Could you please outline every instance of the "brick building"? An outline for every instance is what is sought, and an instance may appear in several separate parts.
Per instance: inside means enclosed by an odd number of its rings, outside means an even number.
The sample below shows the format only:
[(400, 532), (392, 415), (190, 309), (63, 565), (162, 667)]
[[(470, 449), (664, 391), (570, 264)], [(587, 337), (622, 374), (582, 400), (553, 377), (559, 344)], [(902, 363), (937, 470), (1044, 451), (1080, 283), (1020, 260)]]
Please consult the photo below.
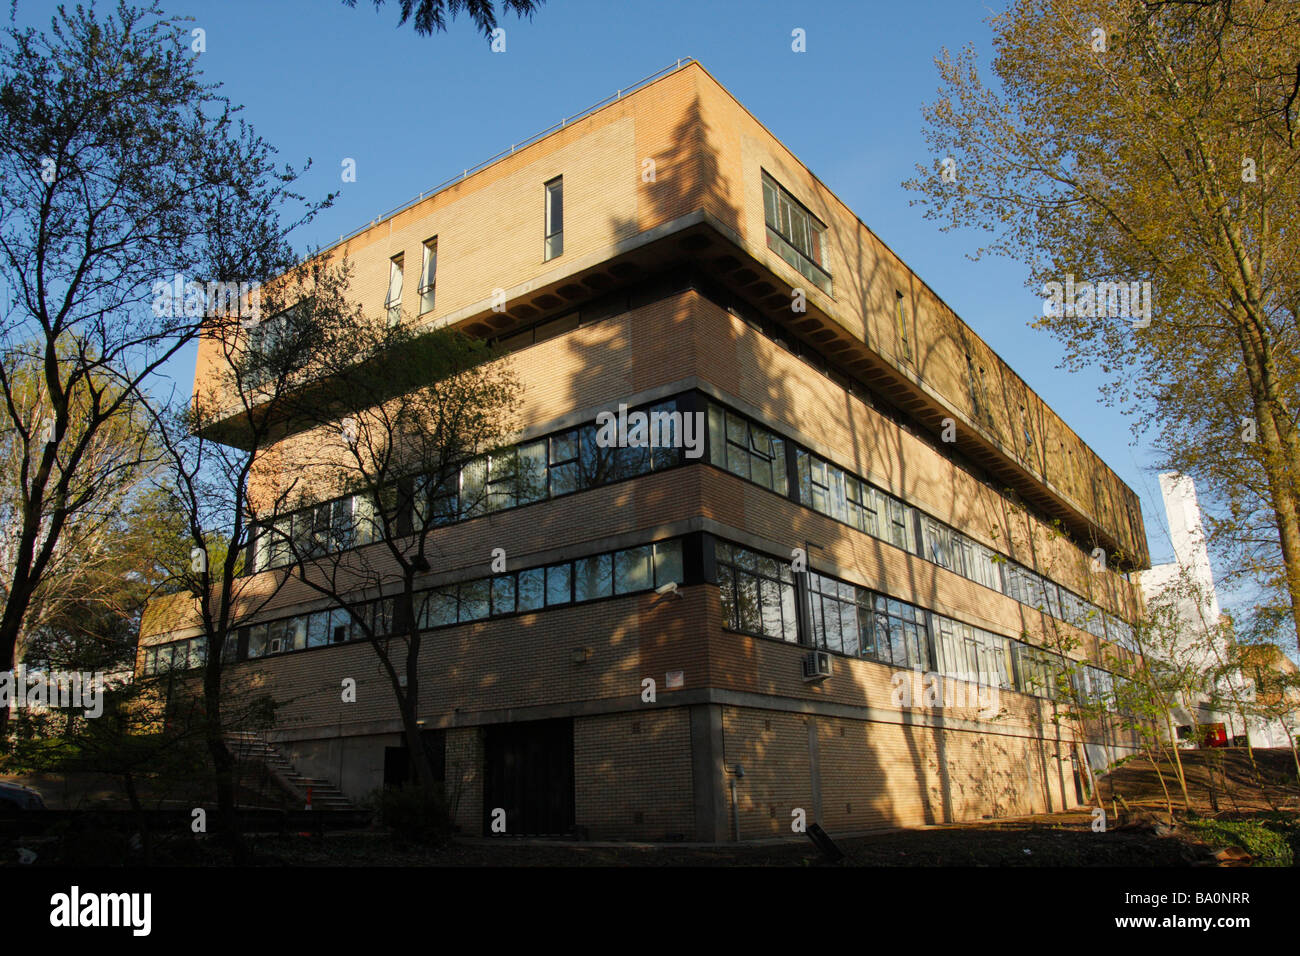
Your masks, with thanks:
[[(1065, 667), (1090, 695), (1108, 686), (1105, 655), (1125, 646), (1140, 598), (1128, 575), (1148, 562), (1137, 496), (901, 260), (697, 63), (686, 61), (383, 218), (339, 244), (355, 265), (354, 295), (376, 310), (398, 306), (423, 327), (452, 326), (500, 344), (525, 384), (517, 449), (547, 480), (541, 497), (452, 522), (436, 532), (443, 561), (427, 577), (428, 591), (445, 599), (430, 615), (421, 666), (421, 716), (464, 832), (483, 833), (493, 808), (504, 808), (507, 832), (714, 840), (788, 834), (796, 809), (833, 832), (1054, 810), (1080, 801), (1081, 751), (1100, 767), (1127, 743), (1108, 720), (1085, 729), (1054, 720), (1053, 675)], [(392, 694), (370, 648), (315, 594), (290, 578), (240, 633), (227, 680), (263, 680), (284, 703), (272, 741), (302, 774), (330, 780), (355, 799), (400, 776), (403, 743)], [(623, 407), (678, 415), (676, 437), (699, 421), (698, 445), (626, 449), (613, 477), (586, 468), (600, 415)], [(192, 605), (177, 597), (150, 605), (141, 633), (141, 673), (193, 665)], [(249, 554), (259, 576), (276, 575), (274, 550), (256, 543)], [(310, 434), (284, 438), (283, 460), (291, 462)], [(357, 702), (340, 702), (340, 678), (357, 680)], [(492, 548), (508, 550), (507, 573), (491, 573)], [(493, 310), (494, 290), (505, 290), (506, 311)], [(200, 352), (198, 381), (213, 358)], [(353, 516), (356, 501), (332, 505)]]

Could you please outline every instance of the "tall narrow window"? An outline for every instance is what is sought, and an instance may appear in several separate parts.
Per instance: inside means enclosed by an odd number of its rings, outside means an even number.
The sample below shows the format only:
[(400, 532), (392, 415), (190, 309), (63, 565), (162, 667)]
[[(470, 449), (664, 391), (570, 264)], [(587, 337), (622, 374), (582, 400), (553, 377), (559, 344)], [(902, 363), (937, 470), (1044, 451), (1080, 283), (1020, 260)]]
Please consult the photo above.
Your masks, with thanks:
[(968, 385), (973, 417), (982, 418), (984, 413), (979, 386), (979, 382), (975, 369), (975, 365), (969, 352), (966, 359), (968, 374)]
[(437, 238), (435, 237), (426, 241), (423, 246), (423, 260), (419, 292), (420, 296), (420, 313), (423, 314), (433, 310), (435, 302), (435, 288), (437, 257)]
[(561, 176), (545, 183), (545, 260), (550, 260), (562, 254), (563, 250), (563, 180)]
[(910, 362), (913, 358), (909, 332), (909, 319), (903, 294), (896, 291), (896, 321), (900, 344), (900, 354), (905, 360)]
[(390, 260), (390, 276), (385, 304), (389, 326), (396, 325), (400, 320), (400, 314), (403, 278), (403, 255), (399, 254)]

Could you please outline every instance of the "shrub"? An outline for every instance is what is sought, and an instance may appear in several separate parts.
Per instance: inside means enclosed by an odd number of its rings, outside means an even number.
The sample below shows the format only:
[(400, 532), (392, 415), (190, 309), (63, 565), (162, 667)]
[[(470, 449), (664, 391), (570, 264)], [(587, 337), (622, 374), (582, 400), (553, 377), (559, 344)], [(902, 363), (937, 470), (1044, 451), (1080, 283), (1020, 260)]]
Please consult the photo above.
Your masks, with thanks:
[(383, 791), (379, 799), (381, 822), (392, 830), (394, 837), (399, 841), (428, 846), (442, 846), (449, 841), (452, 830), (452, 823), (445, 795), (441, 787), (425, 788), (413, 784)]
[(1280, 832), (1275, 821), (1272, 827), (1266, 822), (1251, 820), (1189, 820), (1185, 824), (1206, 841), (1215, 844), (1229, 844), (1239, 846), (1253, 856), (1255, 865), (1268, 866), (1294, 866), (1294, 854), (1288, 837), (1292, 834)]

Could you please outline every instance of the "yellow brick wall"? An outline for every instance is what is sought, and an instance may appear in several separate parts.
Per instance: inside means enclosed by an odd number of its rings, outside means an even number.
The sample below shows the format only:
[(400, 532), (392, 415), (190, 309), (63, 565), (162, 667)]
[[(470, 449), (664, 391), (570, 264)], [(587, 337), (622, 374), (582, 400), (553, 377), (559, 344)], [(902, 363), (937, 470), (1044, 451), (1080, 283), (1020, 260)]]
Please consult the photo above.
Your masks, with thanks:
[(586, 828), (592, 840), (613, 837), (656, 840), (676, 836), (689, 838), (695, 832), (689, 711), (682, 707), (576, 719), (574, 723), (575, 817), (578, 825)]

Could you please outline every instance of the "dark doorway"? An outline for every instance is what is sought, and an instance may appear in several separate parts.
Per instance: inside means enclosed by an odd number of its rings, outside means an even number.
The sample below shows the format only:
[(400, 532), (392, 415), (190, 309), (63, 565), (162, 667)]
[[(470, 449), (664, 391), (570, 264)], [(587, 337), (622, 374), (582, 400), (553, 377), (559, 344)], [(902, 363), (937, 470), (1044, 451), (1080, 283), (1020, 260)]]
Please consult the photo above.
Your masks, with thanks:
[(509, 835), (567, 835), (573, 831), (575, 820), (574, 797), (573, 727), (571, 718), (495, 725), (487, 728), (485, 744), (484, 834), (494, 835), (492, 827), (494, 810), (505, 810), (505, 833)]
[[(384, 789), (401, 786), (414, 780), (409, 751), (404, 740), (402, 745), (394, 747), (386, 747), (384, 754)], [(445, 732), (441, 730), (427, 730), (422, 733), (423, 742), (431, 761), (436, 782), (442, 783), (445, 779)]]

